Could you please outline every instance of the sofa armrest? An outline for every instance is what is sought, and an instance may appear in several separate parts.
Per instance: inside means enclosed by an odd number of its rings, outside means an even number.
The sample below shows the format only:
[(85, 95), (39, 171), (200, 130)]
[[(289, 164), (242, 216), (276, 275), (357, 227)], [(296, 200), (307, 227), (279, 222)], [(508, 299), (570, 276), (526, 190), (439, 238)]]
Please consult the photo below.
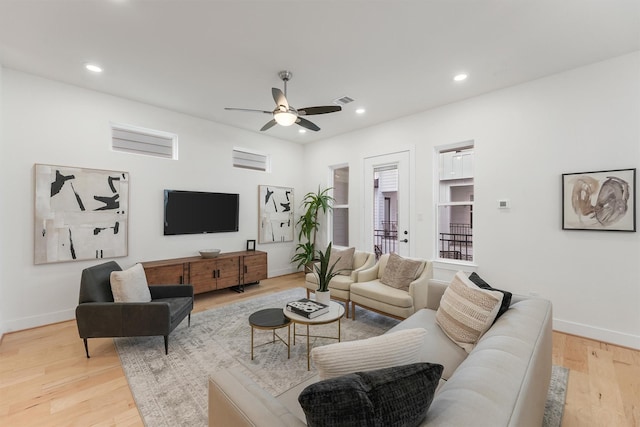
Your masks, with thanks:
[(428, 292), (429, 280), (431, 275), (429, 270), (425, 265), (425, 268), (419, 277), (415, 280), (410, 283), (409, 288), (409, 293), (412, 297), (415, 311), (427, 307), (428, 297)]
[(209, 390), (208, 403), (209, 427), (247, 426), (300, 427), (306, 425), (292, 414), (276, 399), (237, 369), (232, 368), (214, 373), (209, 379), (208, 386)]
[(192, 297), (193, 299), (194, 293), (192, 284), (181, 284), (179, 285), (150, 285), (149, 288), (151, 295), (152, 299), (158, 299), (178, 297)]
[(108, 302), (104, 303), (84, 303), (77, 306), (76, 311), (76, 317), (80, 338), (165, 335), (169, 332), (171, 316), (169, 303), (164, 302), (134, 303), (123, 303)]
[(440, 281), (441, 280), (430, 279), (428, 285), (427, 304), (426, 308), (434, 310), (439, 309), (440, 301), (445, 291), (449, 284), (448, 282)]
[(359, 271), (357, 275), (357, 281), (360, 282), (365, 282), (372, 281), (378, 279), (378, 264), (375, 264), (373, 267)]
[(375, 254), (371, 253), (366, 253), (366, 258), (364, 263), (352, 271), (351, 277), (354, 282), (357, 282), (360, 272), (369, 269), (375, 265)]

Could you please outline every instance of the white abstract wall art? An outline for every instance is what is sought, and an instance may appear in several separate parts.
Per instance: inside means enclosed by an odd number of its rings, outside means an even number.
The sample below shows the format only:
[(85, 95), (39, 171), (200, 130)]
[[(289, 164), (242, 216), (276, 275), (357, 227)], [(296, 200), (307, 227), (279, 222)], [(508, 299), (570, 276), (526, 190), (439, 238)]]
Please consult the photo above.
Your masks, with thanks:
[(293, 188), (260, 185), (259, 188), (259, 243), (263, 243), (286, 242), (293, 241), (294, 235), (293, 204)]
[(636, 231), (636, 197), (635, 193), (636, 177), (636, 169), (621, 169), (615, 170), (562, 174), (563, 210), (563, 229), (568, 230)]
[(80, 260), (109, 258), (128, 256), (128, 208), (129, 174), (124, 172), (39, 164), (35, 164), (35, 235), (34, 264), (40, 264)]

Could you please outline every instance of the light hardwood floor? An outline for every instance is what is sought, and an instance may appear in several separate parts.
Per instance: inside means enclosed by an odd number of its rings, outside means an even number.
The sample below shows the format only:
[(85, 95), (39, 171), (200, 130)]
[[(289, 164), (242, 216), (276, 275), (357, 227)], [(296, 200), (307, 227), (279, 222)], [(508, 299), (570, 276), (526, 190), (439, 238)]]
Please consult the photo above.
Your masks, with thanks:
[[(82, 342), (78, 336), (75, 321), (69, 321), (5, 335), (0, 346), (0, 426), (143, 426), (111, 338), (89, 340), (91, 359), (86, 359)], [(584, 426), (640, 426), (640, 352), (587, 339), (554, 332), (553, 363), (570, 368), (567, 398), (562, 427)], [(267, 280), (247, 287), (245, 293), (239, 294), (227, 290), (196, 296), (195, 311), (201, 311), (241, 300), (301, 286), (302, 278), (301, 273)], [(157, 344), (162, 347), (162, 339)]]

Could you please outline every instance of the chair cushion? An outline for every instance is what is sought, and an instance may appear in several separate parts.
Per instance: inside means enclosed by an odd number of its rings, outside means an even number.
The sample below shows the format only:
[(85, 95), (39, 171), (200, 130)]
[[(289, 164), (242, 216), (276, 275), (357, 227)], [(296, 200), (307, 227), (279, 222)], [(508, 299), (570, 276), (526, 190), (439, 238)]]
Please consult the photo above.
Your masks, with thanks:
[(148, 286), (145, 273), (142, 265), (138, 263), (126, 270), (120, 271), (115, 271), (111, 272), (110, 279), (112, 293), (115, 302), (151, 302), (151, 295)]
[[(329, 283), (329, 289), (340, 289), (348, 292), (353, 281), (350, 276), (337, 275), (332, 278)], [(307, 288), (312, 289), (317, 289), (318, 280), (316, 275), (312, 273), (308, 273), (305, 277)], [(311, 284), (312, 286), (308, 286)]]
[(353, 267), (355, 248), (351, 247), (343, 250), (340, 250), (333, 248), (332, 249), (329, 261), (329, 267), (335, 264), (334, 272), (339, 272), (339, 275), (350, 276), (353, 269)]
[(357, 283), (352, 284), (350, 289), (351, 293), (362, 296), (369, 299), (382, 302), (386, 304), (404, 308), (409, 308), (413, 307), (413, 300), (411, 296), (407, 291), (394, 288), (386, 285), (377, 280), (376, 281)]
[(499, 310), (495, 320), (496, 320), (509, 309), (512, 297), (512, 293), (504, 290), (496, 289), (492, 287), (477, 274), (478, 273), (473, 272), (468, 278), (479, 287), (483, 289), (498, 291), (503, 293), (503, 299)]
[(361, 340), (336, 343), (313, 348), (311, 356), (318, 371), (319, 379), (326, 379), (360, 371), (365, 371), (418, 362), (420, 361), (420, 353), (426, 332), (424, 328), (414, 328), (386, 334)]
[(380, 279), (382, 283), (395, 288), (408, 291), (410, 283), (418, 277), (425, 265), (424, 261), (413, 260), (400, 257), (398, 254), (391, 253), (388, 261)]
[(319, 426), (359, 426), (366, 427), (375, 426), (384, 427), (415, 426), (425, 419), (428, 409), (432, 402), (442, 371), (442, 365), (427, 363), (417, 363), (364, 372), (360, 372), (314, 383), (303, 390), (298, 399), (305, 413), (307, 423), (310, 427)]
[(445, 291), (436, 314), (436, 322), (450, 338), (468, 352), (472, 350), (478, 340), (491, 326), (500, 308), (503, 297), (502, 292), (481, 289), (474, 284), (461, 270), (455, 276)]

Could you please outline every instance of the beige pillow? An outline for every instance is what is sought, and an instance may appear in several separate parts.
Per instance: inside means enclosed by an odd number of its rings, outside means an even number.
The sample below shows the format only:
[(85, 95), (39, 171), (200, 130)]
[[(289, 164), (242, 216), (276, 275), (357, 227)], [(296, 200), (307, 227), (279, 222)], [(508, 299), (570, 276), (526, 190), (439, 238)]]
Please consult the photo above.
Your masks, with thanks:
[(353, 268), (353, 261), (355, 250), (354, 246), (343, 250), (337, 250), (332, 248), (330, 257), (329, 262), (329, 267), (337, 261), (337, 263), (334, 268), (334, 272), (339, 271), (340, 275), (350, 276), (352, 272)]
[(436, 314), (436, 322), (449, 338), (469, 353), (483, 334), (490, 328), (500, 308), (503, 296), (501, 292), (482, 289), (469, 280), (466, 275), (460, 271), (454, 277), (451, 283), (445, 291)]
[(332, 378), (360, 371), (367, 371), (420, 362), (420, 351), (427, 331), (422, 328), (413, 328), (385, 334), (362, 340), (343, 342), (317, 347), (312, 349), (311, 355), (321, 380)]
[(138, 263), (126, 270), (122, 271), (112, 271), (110, 277), (111, 289), (115, 302), (151, 302), (151, 297), (145, 273), (142, 265)]
[(391, 253), (380, 280), (382, 283), (395, 288), (408, 291), (410, 283), (416, 279), (422, 271), (424, 265), (424, 261), (412, 260), (403, 258), (394, 253)]

